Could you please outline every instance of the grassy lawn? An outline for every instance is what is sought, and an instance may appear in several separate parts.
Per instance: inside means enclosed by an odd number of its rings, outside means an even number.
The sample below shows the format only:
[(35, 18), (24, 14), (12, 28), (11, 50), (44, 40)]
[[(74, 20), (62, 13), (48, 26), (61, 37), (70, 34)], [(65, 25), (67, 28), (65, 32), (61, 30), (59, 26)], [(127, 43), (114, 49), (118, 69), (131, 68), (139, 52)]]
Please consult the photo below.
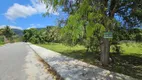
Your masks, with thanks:
[(84, 59), (85, 58), (84, 54), (86, 50), (87, 49), (83, 46), (78, 45), (76, 46), (68, 46), (63, 44), (55, 43), (49, 43), (47, 44), (42, 44), (38, 45), (46, 48), (60, 53), (67, 56), (79, 59), (83, 59), (82, 58)]
[(69, 52), (81, 50), (85, 50), (85, 47), (83, 46), (78, 46), (80, 45), (75, 46), (71, 47), (73, 46), (68, 46), (63, 44), (55, 43), (50, 43), (46, 44), (40, 44), (40, 46), (50, 49), (54, 51), (61, 52), (59, 53), (67, 52), (68, 53)]
[(0, 43), (0, 47), (2, 45), (4, 45), (4, 43)]
[(142, 43), (121, 43), (120, 45), (122, 49), (122, 52), (126, 54), (124, 55), (130, 55), (128, 54), (133, 55), (134, 55), (138, 53), (138, 54), (142, 54)]
[(142, 43), (122, 43), (119, 45), (121, 48), (121, 53), (117, 54), (119, 53), (111, 53), (111, 57), (113, 60), (113, 61), (108, 68), (113, 71), (125, 74), (139, 79), (142, 79)]
[(83, 46), (78, 45), (76, 46), (69, 46), (57, 43), (50, 43), (46, 44), (40, 44), (39, 46), (45, 47), (46, 48), (60, 53), (67, 56), (72, 57), (91, 64), (96, 65), (103, 68), (116, 72), (125, 74), (139, 79), (142, 79), (142, 43), (122, 43), (119, 45), (121, 48), (121, 52), (123, 53), (113, 53), (113, 51), (110, 55), (112, 59), (112, 61), (108, 67), (103, 67), (100, 65), (99, 64), (99, 55), (97, 55), (94, 53), (86, 53), (86, 48)]

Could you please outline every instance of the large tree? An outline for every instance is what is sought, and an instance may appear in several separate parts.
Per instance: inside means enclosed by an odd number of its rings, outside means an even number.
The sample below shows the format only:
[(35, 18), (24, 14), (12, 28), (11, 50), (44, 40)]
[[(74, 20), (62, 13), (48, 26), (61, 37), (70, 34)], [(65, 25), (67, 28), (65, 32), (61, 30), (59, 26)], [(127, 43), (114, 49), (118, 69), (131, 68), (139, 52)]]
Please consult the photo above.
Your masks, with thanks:
[(134, 27), (141, 26), (142, 18), (142, 1), (140, 0), (45, 0), (43, 1), (47, 4), (48, 10), (51, 5), (55, 10), (59, 10), (57, 9), (62, 8), (64, 12), (66, 12), (70, 15), (68, 19), (67, 20), (66, 19), (67, 23), (65, 28), (69, 29), (66, 31), (72, 33), (72, 37), (73, 41), (80, 37), (81, 36), (86, 39), (90, 39), (92, 37), (96, 36), (100, 43), (101, 61), (103, 65), (108, 65), (109, 61), (110, 42), (109, 39), (107, 39), (103, 38), (103, 33), (111, 31), (112, 32), (114, 31), (117, 25), (117, 21), (115, 20), (115, 16), (121, 18), (120, 22), (128, 28), (130, 27)]

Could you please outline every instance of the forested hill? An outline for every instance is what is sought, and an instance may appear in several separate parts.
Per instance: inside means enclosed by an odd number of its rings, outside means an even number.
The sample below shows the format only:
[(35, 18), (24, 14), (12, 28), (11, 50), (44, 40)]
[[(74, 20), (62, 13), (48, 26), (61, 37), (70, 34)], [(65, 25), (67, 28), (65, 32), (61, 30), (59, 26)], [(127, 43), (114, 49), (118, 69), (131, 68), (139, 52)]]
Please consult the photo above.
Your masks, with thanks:
[[(16, 29), (14, 28), (12, 29), (15, 34), (21, 36), (23, 36), (23, 30), (19, 29)], [(37, 28), (35, 29), (40, 30), (44, 29), (46, 28)]]
[(12, 29), (15, 34), (21, 36), (23, 36), (23, 30), (17, 29), (13, 29), (15, 28)]
[(46, 29), (47, 28), (34, 28), (38, 30)]

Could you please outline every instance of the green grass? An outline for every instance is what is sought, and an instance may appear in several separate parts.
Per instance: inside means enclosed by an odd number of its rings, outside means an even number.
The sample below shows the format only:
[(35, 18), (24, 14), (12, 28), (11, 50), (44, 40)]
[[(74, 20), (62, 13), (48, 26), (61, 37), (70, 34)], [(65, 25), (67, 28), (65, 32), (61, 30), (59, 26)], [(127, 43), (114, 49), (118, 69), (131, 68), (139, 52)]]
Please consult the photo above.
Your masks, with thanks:
[(64, 53), (62, 52), (67, 52), (68, 53), (69, 52), (81, 50), (85, 50), (85, 47), (83, 46), (78, 45), (76, 46), (69, 46), (57, 43), (50, 43), (46, 44), (40, 44), (40, 46), (50, 49), (57, 52)]
[(113, 53), (113, 52), (111, 49), (112, 54), (111, 52), (111, 57), (113, 60), (113, 61), (108, 68), (109, 69), (113, 71), (125, 74), (139, 79), (142, 79), (142, 43), (140, 43), (130, 42), (132, 43), (128, 42), (126, 43), (122, 43), (119, 45), (121, 50), (121, 53)]
[(142, 54), (142, 43), (124, 43), (120, 44), (120, 45), (122, 49), (122, 52), (125, 54), (136, 54), (134, 53)]
[(116, 72), (125, 74), (136, 78), (141, 79), (142, 77), (142, 43), (122, 43), (119, 45), (121, 48), (121, 53), (115, 53), (111, 51), (110, 56), (112, 58), (112, 62), (110, 63), (108, 67), (104, 67), (98, 64), (100, 63), (98, 62), (100, 58), (98, 54), (99, 53), (86, 53), (86, 48), (83, 46), (78, 45), (76, 46), (68, 46), (63, 44), (55, 43), (49, 43), (47, 44), (40, 44), (39, 46), (45, 47), (46, 48), (60, 53), (69, 57), (70, 57), (81, 60), (82, 61), (86, 62), (90, 64), (96, 65), (103, 68)]
[(4, 43), (0, 43), (0, 47), (2, 45), (4, 45)]
[(85, 58), (84, 54), (86, 50), (87, 49), (83, 46), (78, 45), (74, 46), (70, 46), (62, 44), (56, 43), (50, 43), (46, 44), (38, 44), (38, 45), (46, 48), (60, 53), (64, 55), (78, 59), (84, 59)]

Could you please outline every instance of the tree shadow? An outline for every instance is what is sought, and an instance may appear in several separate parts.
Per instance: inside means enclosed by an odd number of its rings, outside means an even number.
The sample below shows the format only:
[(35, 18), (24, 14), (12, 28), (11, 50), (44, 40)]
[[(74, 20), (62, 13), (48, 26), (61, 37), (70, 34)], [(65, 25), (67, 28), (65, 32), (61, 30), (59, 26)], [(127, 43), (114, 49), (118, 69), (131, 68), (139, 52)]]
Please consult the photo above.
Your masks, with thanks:
[(96, 62), (101, 58), (99, 56), (101, 55), (90, 52), (86, 52), (86, 50), (79, 50), (77, 51), (67, 51), (61, 52), (63, 55), (77, 59), (78, 59), (85, 62), (92, 64), (96, 64)]
[[(63, 55), (77, 59), (81, 60), (82, 61), (87, 62), (87, 63), (95, 65), (105, 69), (107, 69), (111, 71), (121, 73), (126, 75), (131, 76), (135, 78), (142, 79), (142, 54), (139, 54), (135, 53), (134, 55), (134, 53), (130, 55), (124, 55), (121, 53), (110, 53), (110, 56), (112, 60), (109, 65), (110, 66), (105, 67), (101, 66), (100, 63), (100, 54), (91, 53), (91, 52), (86, 53), (86, 51), (84, 50), (80, 50), (76, 51), (67, 51), (61, 52)], [(65, 52), (67, 53), (64, 53)]]
[(101, 80), (99, 79), (104, 80), (134, 80), (134, 79), (128, 76), (112, 72), (109, 71), (95, 66), (91, 65), (88, 64), (80, 61), (76, 59), (67, 57), (59, 54), (55, 54), (57, 55), (48, 56), (44, 59), (50, 66), (51, 67), (66, 80), (66, 79), (77, 80)]
[(108, 67), (106, 68), (112, 71), (125, 74), (139, 79), (142, 79), (142, 54), (140, 54), (134, 53), (136, 54), (132, 53), (131, 55), (126, 55), (114, 53), (109, 54), (111, 55), (112, 61)]

